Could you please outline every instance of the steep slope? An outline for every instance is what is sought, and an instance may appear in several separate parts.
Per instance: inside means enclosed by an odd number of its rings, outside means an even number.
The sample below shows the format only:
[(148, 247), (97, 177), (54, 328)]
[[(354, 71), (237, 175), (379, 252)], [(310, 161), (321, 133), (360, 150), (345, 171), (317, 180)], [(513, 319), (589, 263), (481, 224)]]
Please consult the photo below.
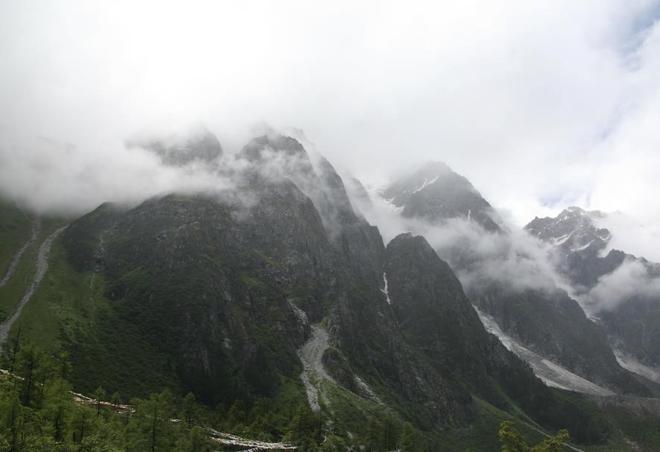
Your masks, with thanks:
[(424, 238), (404, 233), (390, 242), (387, 247), (383, 279), (387, 282), (387, 299), (396, 316), (398, 327), (408, 342), (422, 351), (433, 367), (472, 394), (504, 409), (513, 410), (512, 402), (538, 421), (556, 428), (565, 424), (566, 419), (572, 419), (573, 434), (583, 440), (595, 439), (600, 433), (590, 438), (587, 425), (577, 421), (581, 411), (578, 407), (559, 399), (534, 376), (530, 368), (502, 345), (496, 337), (486, 332), (475, 310), (464, 293), (460, 283), (448, 265), (442, 261)]
[(383, 197), (388, 200), (394, 205), (401, 208), (401, 214), (408, 218), (418, 218), (434, 222), (455, 218), (465, 218), (476, 222), (488, 231), (499, 231), (498, 218), (491, 206), (472, 185), (466, 178), (454, 172), (446, 165), (440, 162), (428, 162), (419, 169), (388, 186), (383, 192)]
[(487, 331), (496, 336), (507, 349), (511, 351), (529, 364), (540, 379), (549, 386), (589, 394), (601, 396), (610, 396), (615, 394), (613, 392), (595, 384), (577, 375), (560, 365), (553, 362), (524, 346), (518, 340), (503, 332), (495, 320), (489, 315), (477, 309), (480, 319)]
[[(466, 222), (464, 234), (456, 236), (456, 230), (450, 231), (455, 239), (449, 244), (445, 243), (438, 251), (466, 281), (468, 296), (476, 306), (491, 316), (503, 331), (534, 352), (560, 364), (572, 372), (616, 392), (648, 394), (648, 390), (619, 365), (601, 327), (586, 317), (579, 304), (558, 287), (551, 277), (535, 267), (529, 256), (530, 250), (516, 246), (516, 238), (493, 222), (496, 228), (487, 220), (497, 218), (490, 206), (466, 179), (452, 172), (444, 164), (425, 165), (412, 176), (394, 183), (384, 193), (384, 197), (392, 197), (392, 202), (402, 208), (401, 215), (426, 221), (432, 234), (434, 230), (441, 236), (447, 218), (468, 218), (472, 224)], [(534, 283), (518, 284), (506, 275), (500, 276), (497, 267), (519, 269), (519, 262), (531, 261)], [(580, 246), (591, 237), (585, 233), (566, 246)], [(593, 241), (590, 246), (597, 247), (596, 237), (604, 232), (593, 229), (591, 233)], [(523, 283), (526, 276), (515, 274)], [(489, 251), (486, 262), (483, 248)]]
[[(286, 176), (302, 177), (294, 172), (274, 174), (257, 160), (254, 167), (237, 179), (236, 191), (195, 196), (172, 195), (148, 201), (128, 212), (106, 205), (71, 225), (64, 238), (68, 256), (79, 270), (98, 271), (104, 276), (106, 297), (111, 300), (115, 335), (140, 336), (135, 345), (143, 344), (161, 357), (153, 372), (159, 373), (168, 368), (184, 389), (192, 389), (206, 403), (229, 402), (237, 398), (271, 396), (277, 392), (282, 377), (296, 378), (301, 371), (298, 352), (314, 327), (300, 321), (299, 308), (312, 325), (325, 317), (336, 353), (335, 372), (341, 368), (355, 384), (358, 374), (352, 370), (364, 368), (363, 379), (375, 378), (383, 387), (383, 395), (410, 405), (410, 413), (414, 412), (414, 400), (430, 406), (417, 411), (429, 427), (464, 418), (461, 397), (435, 372), (424, 373), (427, 366), (421, 356), (401, 340), (384, 347), (396, 335), (393, 320), (383, 322), (379, 317), (385, 307), (379, 288), (384, 248), (378, 230), (353, 214), (341, 181), (328, 163), (318, 173), (310, 166), (308, 177), (317, 181), (313, 198), (308, 197)], [(87, 337), (75, 337), (72, 355), (84, 372)], [(121, 375), (109, 375), (106, 382), (121, 381)], [(122, 359), (111, 354), (102, 360)], [(313, 199), (326, 208), (317, 209)], [(300, 184), (306, 188), (309, 181), (301, 180)], [(323, 222), (320, 212), (330, 221)]]
[[(377, 229), (355, 213), (340, 177), (326, 159), (312, 163), (301, 144), (285, 136), (263, 136), (251, 142), (238, 157), (243, 165), (232, 165), (233, 188), (194, 195), (172, 194), (148, 200), (133, 208), (106, 204), (72, 223), (54, 245), (54, 261), (21, 325), (26, 336), (37, 336), (45, 346), (58, 344), (71, 355), (75, 387), (90, 393), (99, 385), (128, 397), (168, 387), (179, 393), (191, 391), (208, 406), (264, 405), (295, 412), (301, 404), (309, 405), (323, 421), (324, 428), (354, 444), (361, 444), (363, 425), (411, 422), (433, 445), (456, 432), (464, 432), (489, 419), (489, 437), (476, 447), (493, 448), (498, 420), (512, 415), (551, 428), (569, 427), (579, 441), (602, 442), (609, 432), (606, 424), (582, 404), (544, 386), (523, 363), (485, 331), (455, 275), (423, 238), (406, 235), (395, 238), (386, 249)], [(460, 450), (465, 443), (459, 440), (448, 450)], [(386, 440), (383, 449), (397, 446)]]
[(0, 286), (5, 284), (1, 282), (6, 282), (5, 277), (12, 272), (12, 266), (15, 266), (23, 253), (21, 251), (29, 241), (32, 235), (30, 224), (30, 218), (13, 203), (4, 200), (0, 197), (0, 281)]
[(580, 295), (585, 306), (604, 328), (621, 364), (630, 370), (660, 382), (660, 293), (654, 288), (660, 280), (660, 266), (619, 250), (608, 249), (612, 236), (609, 230), (599, 227), (599, 221), (606, 215), (599, 212), (588, 212), (578, 207), (570, 207), (554, 218), (536, 218), (525, 227), (529, 232), (550, 245), (551, 253), (559, 271), (566, 275)]
[[(137, 208), (121, 214), (107, 229), (101, 229), (96, 236), (103, 249), (98, 251), (98, 261), (108, 282), (106, 292), (119, 316), (135, 326), (142, 334), (145, 341), (173, 360), (172, 365), (183, 386), (194, 390), (201, 399), (211, 404), (226, 401), (230, 394), (272, 394), (278, 384), (277, 371), (295, 369), (298, 361), (295, 350), (303, 341), (305, 335), (287, 301), (287, 296), (294, 296), (295, 302), (322, 306), (331, 290), (318, 275), (332, 273), (324, 265), (329, 260), (330, 249), (319, 218), (310, 201), (290, 183), (264, 185), (259, 204), (246, 213), (240, 224), (234, 217), (242, 212), (209, 196), (185, 197), (174, 195), (148, 201)], [(76, 228), (72, 228), (64, 237), (72, 258), (76, 252)]]
[(373, 207), (372, 200), (368, 192), (365, 187), (360, 180), (354, 177), (350, 176), (345, 179), (345, 183), (347, 191), (351, 200), (361, 212), (369, 209)]
[(543, 290), (513, 290), (498, 283), (493, 283), (488, 286), (472, 292), (471, 296), (477, 306), (485, 312), (492, 316), (503, 331), (546, 359), (559, 363), (572, 372), (596, 384), (617, 392), (642, 394), (646, 395), (651, 394), (619, 365), (601, 327), (588, 319), (578, 303), (561, 290), (550, 292)]

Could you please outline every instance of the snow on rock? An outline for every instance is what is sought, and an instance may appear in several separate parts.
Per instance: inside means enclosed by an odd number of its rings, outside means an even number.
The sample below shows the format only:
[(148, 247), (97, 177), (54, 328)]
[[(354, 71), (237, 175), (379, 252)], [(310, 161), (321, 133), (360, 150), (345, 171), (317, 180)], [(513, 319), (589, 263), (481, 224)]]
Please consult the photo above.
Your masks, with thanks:
[(595, 240), (592, 240), (590, 241), (584, 245), (571, 248), (571, 252), (579, 252), (584, 250), (588, 248), (594, 241)]
[(388, 286), (388, 282), (386, 273), (384, 271), (383, 276), (384, 288), (380, 290), (385, 296), (388, 304), (391, 305), (392, 303), (389, 292)]
[(619, 364), (622, 367), (638, 375), (640, 375), (654, 382), (660, 383), (660, 369), (643, 364), (633, 357), (619, 349), (614, 348), (613, 350), (616, 358)]
[(435, 178), (428, 180), (430, 179), (425, 179), (421, 186), (416, 189), (413, 191), (412, 192), (413, 194), (419, 192), (428, 186), (434, 183), (438, 180), (440, 176), (436, 176)]
[(521, 344), (515, 339), (503, 332), (492, 317), (482, 312), (475, 307), (481, 321), (487, 331), (497, 337), (506, 348), (528, 363), (532, 368), (536, 376), (543, 381), (546, 385), (562, 389), (588, 394), (603, 396), (611, 396), (615, 393), (584, 378), (545, 358)]
[(552, 240), (553, 245), (561, 245), (569, 240), (572, 235), (572, 231), (571, 233), (568, 233), (561, 236)]

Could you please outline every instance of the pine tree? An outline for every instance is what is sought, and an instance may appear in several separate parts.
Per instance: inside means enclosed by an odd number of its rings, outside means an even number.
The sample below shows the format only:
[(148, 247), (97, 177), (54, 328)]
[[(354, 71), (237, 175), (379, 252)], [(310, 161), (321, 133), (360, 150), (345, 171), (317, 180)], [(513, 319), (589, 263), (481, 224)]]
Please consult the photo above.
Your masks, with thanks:
[(400, 440), (400, 448), (401, 452), (415, 452), (419, 450), (419, 448), (416, 442), (416, 436), (414, 428), (410, 422), (405, 422), (403, 426), (402, 432)]
[(41, 356), (41, 352), (31, 346), (21, 347), (17, 360), (17, 368), (18, 372), (22, 377), (20, 395), (22, 405), (29, 406), (33, 403), (36, 396), (36, 386), (37, 372)]
[(500, 424), (500, 429), (498, 434), (501, 445), (501, 452), (560, 452), (564, 450), (564, 445), (569, 441), (569, 433), (565, 430), (561, 430), (554, 436), (547, 438), (542, 442), (534, 446), (530, 446), (524, 439), (520, 433), (515, 429), (510, 421), (505, 421)]
[(318, 445), (321, 441), (321, 421), (320, 416), (312, 412), (308, 406), (305, 404), (300, 406), (296, 414), (292, 419), (289, 425), (288, 430), (287, 439), (296, 444), (306, 451), (313, 451), (318, 449)]
[(106, 396), (106, 392), (105, 391), (102, 387), (98, 387), (95, 391), (94, 394), (94, 398), (96, 402), (95, 404), (96, 408), (96, 415), (97, 417), (100, 415), (102, 403), (101, 402), (105, 400)]
[(182, 402), (182, 415), (183, 419), (186, 423), (186, 424), (190, 429), (196, 416), (196, 403), (194, 393), (193, 395), (190, 391), (184, 398)]

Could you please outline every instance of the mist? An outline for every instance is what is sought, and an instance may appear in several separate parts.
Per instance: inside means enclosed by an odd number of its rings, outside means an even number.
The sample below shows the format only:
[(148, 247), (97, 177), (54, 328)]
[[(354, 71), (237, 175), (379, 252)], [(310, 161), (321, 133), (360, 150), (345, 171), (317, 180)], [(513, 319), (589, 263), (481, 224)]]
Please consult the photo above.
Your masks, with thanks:
[(48, 214), (80, 215), (107, 201), (130, 205), (138, 203), (153, 196), (176, 192), (218, 191), (232, 187), (233, 183), (229, 178), (219, 173), (211, 166), (199, 163), (178, 167), (169, 166), (162, 163), (157, 155), (140, 148), (129, 148), (121, 143), (99, 144), (92, 153), (68, 143), (63, 143), (40, 137), (30, 140), (26, 139), (14, 142), (4, 147), (7, 152), (0, 153), (0, 190), (3, 196), (16, 202), (31, 211)]
[(549, 250), (546, 245), (513, 224), (509, 218), (503, 217), (498, 218), (503, 231), (497, 232), (487, 231), (476, 222), (463, 218), (455, 218), (440, 222), (428, 222), (423, 220), (404, 218), (399, 214), (399, 210), (380, 196), (377, 191), (372, 190), (370, 195), (371, 203), (367, 206), (362, 205), (363, 212), (368, 220), (378, 226), (386, 243), (399, 234), (407, 232), (424, 236), (440, 257), (449, 263), (467, 290), (478, 289), (493, 282), (502, 283), (507, 287), (516, 291), (531, 289), (551, 292), (562, 289), (572, 294), (572, 290), (566, 280), (556, 270), (549, 257)]
[(614, 310), (623, 303), (639, 297), (656, 300), (660, 299), (660, 278), (651, 274), (648, 269), (643, 263), (633, 260), (626, 260), (623, 264), (611, 273), (601, 277), (596, 286), (589, 291), (585, 296), (581, 297), (582, 304), (589, 311), (596, 314), (601, 311)]
[[(40, 212), (60, 211), (82, 213), (107, 200), (133, 202), (156, 194), (225, 183), (206, 168), (163, 166), (154, 155), (125, 147), (126, 140), (144, 128), (172, 133), (191, 123), (203, 123), (215, 134), (228, 154), (237, 152), (254, 134), (255, 124), (269, 123), (276, 129), (301, 128), (322, 155), (370, 185), (381, 185), (401, 169), (429, 160), (442, 160), (470, 179), (497, 209), (508, 212), (513, 231), (536, 216), (554, 215), (568, 205), (626, 213), (652, 232), (660, 229), (660, 211), (651, 204), (660, 197), (660, 135), (656, 126), (660, 117), (660, 2), (649, 0), (556, 1), (487, 3), (481, 2), (336, 2), (320, 5), (301, 1), (267, 2), (113, 2), (99, 5), (81, 1), (54, 2), (9, 0), (0, 4), (0, 194)], [(646, 246), (660, 249), (658, 234), (650, 234)]]

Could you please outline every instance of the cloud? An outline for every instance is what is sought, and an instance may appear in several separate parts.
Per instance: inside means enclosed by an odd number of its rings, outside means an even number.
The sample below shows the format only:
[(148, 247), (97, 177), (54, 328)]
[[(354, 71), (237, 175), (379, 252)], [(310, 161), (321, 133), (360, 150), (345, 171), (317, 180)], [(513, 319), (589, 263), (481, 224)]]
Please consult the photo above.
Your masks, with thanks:
[[(248, 140), (253, 122), (265, 121), (277, 127), (301, 127), (324, 155), (367, 182), (376, 183), (403, 166), (426, 160), (443, 160), (470, 179), (493, 205), (510, 211), (515, 224), (522, 225), (534, 217), (556, 213), (568, 203), (607, 211), (622, 210), (649, 225), (660, 225), (658, 210), (649, 208), (646, 201), (660, 196), (657, 123), (660, 115), (658, 0), (564, 0), (485, 2), (473, 0), (450, 2), (332, 2), (320, 5), (307, 2), (123, 1), (96, 3), (68, 0), (58, 2), (7, 0), (0, 5), (0, 136), (10, 133), (29, 138), (23, 144), (39, 137), (74, 145), (68, 164), (80, 171), (63, 171), (56, 158), (45, 157), (63, 153), (30, 145), (0, 146), (0, 160), (6, 171), (31, 179), (2, 184), (1, 191), (26, 196), (19, 188), (40, 184), (39, 207), (89, 202), (89, 191), (97, 191), (97, 198), (123, 192), (118, 183), (150, 171), (142, 157), (125, 155), (123, 140), (142, 127), (157, 124), (165, 129), (182, 122), (201, 121), (217, 134), (225, 150), (236, 151)], [(156, 187), (166, 187), (168, 175), (156, 176)], [(93, 176), (101, 181), (94, 186), (87, 180)], [(53, 192), (52, 205), (43, 195)]]
[(645, 297), (656, 298), (660, 297), (660, 278), (652, 276), (645, 265), (638, 261), (632, 260), (627, 260), (613, 272), (600, 278), (596, 286), (587, 294), (581, 300), (583, 306), (592, 313), (597, 313), (604, 310), (611, 310), (635, 297)]
[[(596, 223), (599, 228), (607, 228), (611, 233), (611, 238), (603, 254), (605, 254), (612, 249), (622, 250), (630, 254), (648, 259), (655, 262), (660, 262), (660, 248), (653, 245), (660, 242), (660, 222), (656, 222), (651, 218), (640, 215), (640, 218), (633, 218), (631, 215), (620, 212), (615, 212), (606, 214), (599, 218), (595, 219)], [(655, 209), (649, 206), (649, 210), (648, 214), (655, 215)], [(646, 225), (642, 223), (644, 217), (647, 222)]]
[(30, 139), (23, 137), (9, 142), (5, 141), (3, 149), (7, 151), (0, 153), (0, 192), (32, 210), (45, 213), (81, 214), (96, 207), (104, 201), (110, 201), (129, 204), (139, 202), (149, 197), (170, 192), (219, 191), (233, 186), (228, 177), (219, 173), (216, 168), (203, 164), (193, 164), (183, 167), (170, 167), (162, 164), (156, 155), (140, 148), (128, 149), (119, 142), (108, 146), (98, 145), (93, 154), (71, 144), (61, 143), (45, 138)]
[(408, 232), (424, 236), (437, 253), (452, 266), (464, 286), (469, 290), (493, 282), (503, 283), (508, 287), (515, 290), (532, 289), (550, 291), (554, 291), (560, 288), (570, 292), (570, 288), (549, 260), (547, 246), (524, 231), (510, 225), (509, 220), (502, 220), (509, 231), (501, 233), (494, 233), (484, 230), (478, 223), (459, 218), (451, 219), (442, 223), (430, 223), (415, 219), (407, 219), (400, 216), (397, 209), (372, 191), (372, 205), (363, 212), (369, 221), (379, 226), (386, 243), (399, 233)]

